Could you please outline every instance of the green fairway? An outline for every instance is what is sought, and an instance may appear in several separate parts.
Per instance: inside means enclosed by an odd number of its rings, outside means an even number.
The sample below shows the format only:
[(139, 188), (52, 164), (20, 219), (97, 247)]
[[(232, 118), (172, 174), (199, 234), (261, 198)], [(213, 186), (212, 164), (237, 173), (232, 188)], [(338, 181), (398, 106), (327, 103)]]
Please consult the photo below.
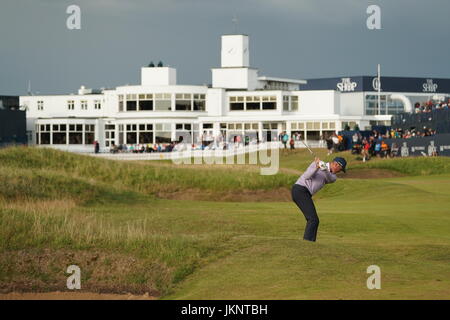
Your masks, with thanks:
[[(314, 197), (320, 221), (317, 243), (302, 241), (305, 219), (293, 202), (237, 202), (223, 201), (223, 191), (267, 192), (288, 189), (311, 161), (310, 155), (304, 150), (281, 154), (281, 172), (274, 176), (261, 176), (256, 168), (249, 166), (228, 167), (214, 166), (179, 167), (166, 162), (116, 162), (42, 149), (13, 148), (0, 150), (0, 288), (2, 292), (18, 291), (66, 291), (66, 267), (72, 264), (80, 266), (82, 274), (82, 291), (149, 293), (163, 299), (450, 299), (450, 158), (388, 159), (375, 159), (365, 164), (345, 152), (351, 170), (394, 170), (405, 176), (374, 179), (340, 179), (335, 183), (327, 186)], [(157, 196), (161, 192), (190, 192), (194, 190), (209, 193), (210, 201), (169, 200)], [(374, 264), (381, 268), (381, 290), (368, 290), (366, 268)], [(316, 150), (321, 158), (327, 151)]]

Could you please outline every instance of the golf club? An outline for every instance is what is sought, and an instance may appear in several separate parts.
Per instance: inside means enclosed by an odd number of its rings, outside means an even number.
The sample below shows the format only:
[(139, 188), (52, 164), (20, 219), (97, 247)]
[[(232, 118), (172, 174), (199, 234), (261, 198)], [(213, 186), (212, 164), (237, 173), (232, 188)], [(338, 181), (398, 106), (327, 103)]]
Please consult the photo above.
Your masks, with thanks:
[[(306, 147), (313, 156), (315, 158), (317, 158), (317, 156), (309, 147), (303, 140), (300, 140)], [(325, 170), (327, 169), (326, 165), (324, 161), (320, 161), (319, 165), (321, 170)]]
[(317, 157), (315, 154), (303, 140), (300, 140), (306, 147), (309, 151), (314, 157)]

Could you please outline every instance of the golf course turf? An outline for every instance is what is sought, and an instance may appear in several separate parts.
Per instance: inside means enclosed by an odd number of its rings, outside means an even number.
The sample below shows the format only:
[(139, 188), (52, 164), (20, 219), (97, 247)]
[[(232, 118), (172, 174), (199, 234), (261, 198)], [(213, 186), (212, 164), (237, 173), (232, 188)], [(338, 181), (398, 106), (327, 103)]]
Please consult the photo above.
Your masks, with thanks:
[[(272, 176), (261, 176), (256, 166), (177, 166), (168, 162), (131, 162), (106, 160), (47, 149), (14, 147), (0, 150), (0, 292), (33, 292), (66, 291), (67, 267), (72, 264), (80, 266), (83, 292), (149, 294), (160, 299), (450, 299), (450, 158), (373, 159), (364, 164), (348, 152), (338, 154), (347, 158), (349, 171), (354, 178), (339, 179), (336, 183), (326, 186), (314, 197), (320, 221), (317, 243), (302, 241), (305, 220), (295, 204), (271, 193), (286, 193), (312, 159), (308, 151), (280, 152), (280, 173)], [(369, 265), (378, 265), (381, 270), (381, 290), (369, 290), (366, 285)], [(201, 200), (181, 200), (163, 195), (188, 193), (193, 190), (208, 195)], [(377, 170), (384, 176), (367, 178), (358, 177), (358, 171)], [(333, 159), (322, 149), (314, 149), (323, 160)], [(233, 201), (233, 195), (240, 191), (249, 196)]]

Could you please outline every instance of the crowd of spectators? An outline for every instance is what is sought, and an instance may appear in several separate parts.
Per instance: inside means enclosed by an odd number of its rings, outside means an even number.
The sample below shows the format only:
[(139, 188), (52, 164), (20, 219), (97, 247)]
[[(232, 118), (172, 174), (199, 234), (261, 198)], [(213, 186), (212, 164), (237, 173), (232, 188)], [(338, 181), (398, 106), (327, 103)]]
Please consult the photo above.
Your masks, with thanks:
[(110, 153), (142, 153), (165, 152), (193, 150), (228, 150), (233, 148), (236, 149), (248, 145), (261, 143), (254, 137), (237, 135), (233, 135), (228, 143), (222, 134), (215, 136), (209, 134), (200, 136), (195, 143), (186, 143), (181, 135), (178, 140), (164, 143), (146, 144), (124, 144), (116, 145), (113, 143), (110, 148)]
[(406, 139), (410, 138), (419, 137), (433, 136), (436, 135), (436, 130), (431, 129), (424, 126), (422, 130), (419, 130), (415, 128), (403, 130), (404, 129), (390, 129), (392, 130), (386, 132), (386, 135), (383, 136), (383, 138), (402, 138)]
[(422, 103), (417, 102), (414, 106), (414, 113), (426, 113), (441, 109), (446, 109), (450, 108), (450, 99), (449, 97), (447, 101), (436, 101), (430, 100), (426, 102)]
[[(145, 153), (162, 152), (183, 151), (188, 149), (193, 150), (225, 150), (236, 149), (250, 145), (257, 145), (262, 142), (255, 136), (251, 137), (246, 135), (232, 135), (230, 141), (226, 141), (224, 136), (221, 134), (217, 136), (201, 136), (196, 143), (191, 144), (187, 143), (183, 143), (183, 137), (179, 137), (179, 140), (165, 143), (145, 144), (124, 144), (116, 145), (113, 143), (110, 148), (110, 153)], [(382, 157), (380, 158), (394, 157), (399, 155), (399, 149), (397, 144), (393, 143), (390, 148), (384, 139), (424, 137), (436, 135), (436, 130), (424, 126), (421, 130), (414, 128), (404, 130), (400, 128), (387, 130), (384, 134), (374, 129), (368, 137), (362, 136), (360, 132), (356, 131), (351, 138), (352, 142), (352, 154), (361, 154), (364, 162), (372, 157)], [(326, 137), (320, 136), (319, 145), (327, 144), (326, 145), (328, 151), (327, 155), (349, 149), (349, 140), (345, 138), (342, 134), (333, 133)], [(285, 131), (272, 138), (273, 141), (279, 141), (286, 150), (289, 147), (292, 151), (298, 142), (303, 139), (301, 133), (295, 132), (289, 135)], [(99, 153), (99, 145), (97, 141), (95, 143), (95, 152)], [(445, 104), (446, 109), (450, 104)]]
[[(328, 151), (328, 155), (333, 154), (331, 153), (343, 151), (347, 149), (347, 145), (343, 135), (334, 133), (333, 133), (325, 137), (322, 135), (319, 140), (319, 147), (326, 146)], [(302, 140), (302, 134), (299, 132), (293, 132), (290, 137), (284, 130), (278, 137), (278, 142), (279, 140), (286, 150), (288, 145), (291, 150), (294, 150), (296, 145)]]
[(141, 153), (164, 152), (171, 152), (175, 145), (175, 141), (170, 143), (145, 144), (125, 144), (115, 145), (113, 142), (110, 148), (110, 153)]
[[(390, 158), (399, 156), (399, 145), (393, 142), (390, 147), (385, 141), (385, 139), (400, 138), (406, 138), (419, 137), (432, 136), (436, 134), (436, 130), (427, 129), (426, 127), (421, 131), (413, 129), (404, 131), (400, 129), (394, 130), (395, 129), (388, 130), (383, 134), (376, 130), (373, 130), (369, 137), (364, 137), (357, 131), (352, 137), (353, 146), (352, 151), (353, 154), (362, 154), (363, 163), (373, 157), (386, 158), (390, 157)], [(434, 154), (435, 157), (438, 154)]]
[[(113, 142), (109, 149), (110, 153), (145, 153), (162, 152), (183, 151), (188, 149), (193, 150), (228, 150), (237, 149), (251, 145), (258, 145), (266, 140), (260, 140), (257, 136), (241, 135), (238, 134), (229, 136), (229, 142), (221, 133), (217, 136), (210, 135), (207, 139), (202, 136), (198, 138), (196, 143), (183, 143), (183, 137), (179, 137), (178, 141), (150, 144), (122, 144), (116, 145)], [(294, 150), (296, 145), (298, 146), (302, 137), (302, 133), (296, 132), (289, 135), (285, 131), (276, 136), (272, 136), (271, 141), (280, 143), (282, 147)], [(319, 141), (319, 145), (323, 145), (327, 144), (329, 154), (336, 152), (345, 150), (345, 143), (342, 135), (338, 135), (334, 133), (325, 139), (321, 136)], [(96, 144), (96, 152), (98, 152), (98, 144)]]
[(329, 155), (333, 153), (334, 152), (338, 152), (343, 151), (347, 149), (347, 145), (346, 140), (345, 140), (343, 135), (334, 133), (330, 134), (325, 140), (327, 147), (327, 151), (328, 149), (327, 155)]
[(358, 131), (352, 136), (352, 140), (353, 144), (352, 151), (353, 154), (361, 154), (364, 163), (372, 157), (377, 157), (381, 158), (394, 157), (399, 155), (399, 149), (396, 143), (393, 143), (391, 148), (383, 139), (390, 138), (391, 132), (387, 130), (385, 135), (383, 135), (379, 132), (374, 129), (369, 137), (363, 137)]
[(295, 145), (297, 141), (300, 141), (302, 136), (301, 133), (297, 132), (292, 133), (290, 137), (285, 130), (283, 132), (279, 134), (278, 139), (278, 141), (280, 141), (284, 147), (284, 149), (288, 149), (287, 148), (288, 143), (289, 145), (290, 150), (294, 150), (295, 149)]

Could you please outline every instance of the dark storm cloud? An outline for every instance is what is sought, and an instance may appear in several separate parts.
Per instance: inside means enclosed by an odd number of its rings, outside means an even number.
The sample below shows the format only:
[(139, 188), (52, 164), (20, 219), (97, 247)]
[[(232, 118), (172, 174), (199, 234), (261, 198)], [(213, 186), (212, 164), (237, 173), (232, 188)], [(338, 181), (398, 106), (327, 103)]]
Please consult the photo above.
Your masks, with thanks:
[[(377, 63), (381, 63), (383, 75), (450, 77), (449, 53), (450, 49), (450, 1), (446, 0), (381, 0), (377, 1), (355, 0), (155, 0), (80, 0), (76, 1), (56, 0), (2, 0), (0, 7), (0, 94), (25, 94), (29, 79), (33, 90), (45, 94), (75, 92), (80, 85), (99, 88), (139, 83), (139, 68), (151, 61), (164, 63), (177, 68), (178, 82), (182, 84), (202, 84), (211, 82), (210, 68), (220, 66), (220, 35), (235, 32), (231, 21), (234, 14), (238, 17), (238, 32), (248, 34), (250, 38), (251, 65), (260, 69), (260, 74), (301, 79), (328, 76), (375, 74)], [(380, 5), (382, 12), (382, 30), (371, 31), (366, 28), (366, 8), (372, 4)], [(70, 31), (66, 27), (66, 7), (74, 3), (81, 7), (82, 29)]]

